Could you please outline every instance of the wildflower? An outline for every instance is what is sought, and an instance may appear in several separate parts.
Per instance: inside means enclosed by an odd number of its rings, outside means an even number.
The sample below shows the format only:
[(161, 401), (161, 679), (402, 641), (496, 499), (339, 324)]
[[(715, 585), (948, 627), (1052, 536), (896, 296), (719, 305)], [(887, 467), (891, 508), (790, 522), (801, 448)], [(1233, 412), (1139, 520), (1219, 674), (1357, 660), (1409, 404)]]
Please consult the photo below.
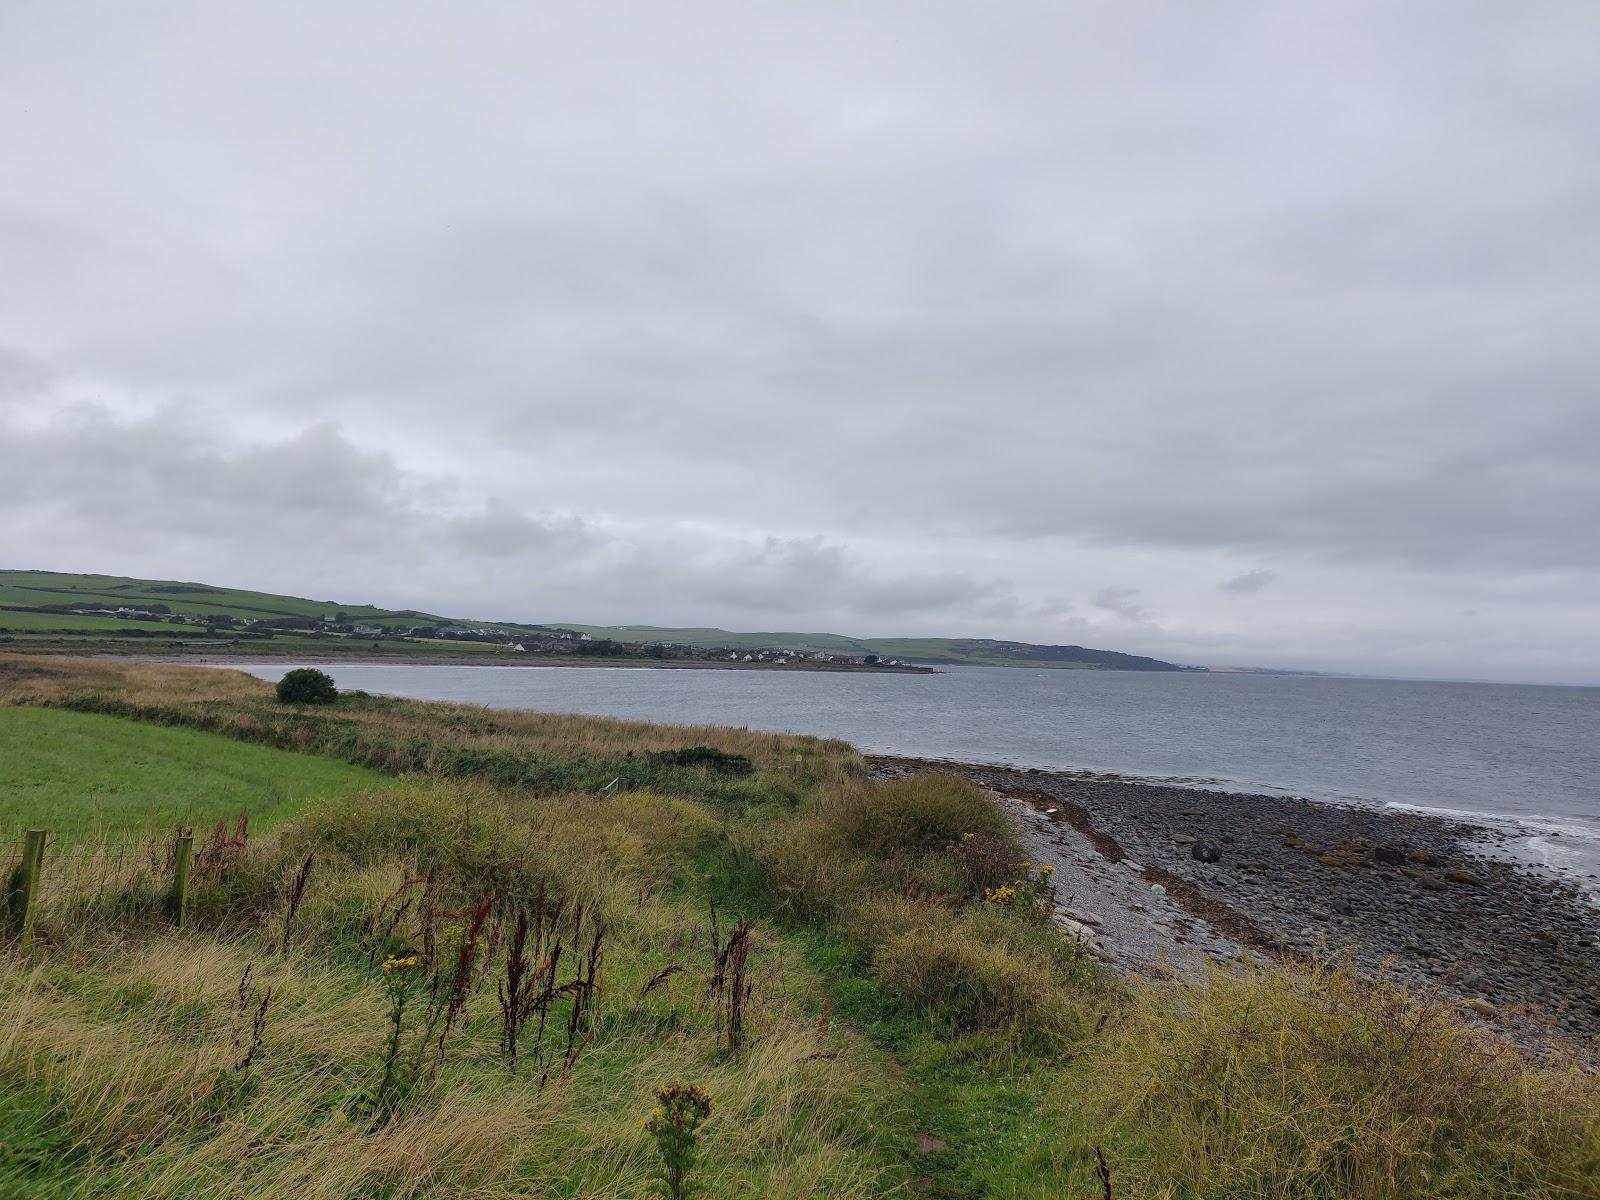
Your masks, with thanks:
[(656, 1141), (662, 1162), (660, 1177), (665, 1195), (672, 1200), (680, 1200), (688, 1194), (689, 1178), (698, 1157), (698, 1127), (712, 1112), (712, 1101), (705, 1089), (697, 1085), (686, 1085), (676, 1080), (658, 1091), (658, 1103), (644, 1127)]
[(1042, 877), (1047, 878), (1053, 874), (1055, 870), (1055, 866), (1048, 864), (1040, 864), (1038, 870)]
[(972, 832), (965, 832), (961, 835), (964, 842), (965, 841), (970, 841), (975, 838), (975, 834)]
[(407, 971), (416, 967), (419, 960), (417, 955), (414, 954), (402, 957), (393, 955), (386, 957), (381, 968), (384, 973), (389, 973), (393, 971)]
[(985, 889), (985, 897), (988, 902), (999, 904), (1008, 904), (1016, 897), (1016, 891), (1014, 887), (1008, 885), (1004, 885), (996, 889)]

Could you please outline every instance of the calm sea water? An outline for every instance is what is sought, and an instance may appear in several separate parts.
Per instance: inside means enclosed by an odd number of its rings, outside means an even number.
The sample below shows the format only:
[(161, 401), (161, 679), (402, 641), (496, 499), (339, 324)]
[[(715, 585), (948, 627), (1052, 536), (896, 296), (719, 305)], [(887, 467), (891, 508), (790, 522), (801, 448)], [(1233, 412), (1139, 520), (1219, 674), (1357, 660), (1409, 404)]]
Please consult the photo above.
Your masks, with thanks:
[[(1319, 800), (1424, 808), (1516, 827), (1520, 852), (1563, 870), (1600, 874), (1600, 689), (1287, 676), (1110, 672), (962, 667), (931, 675), (615, 668), (339, 665), (327, 668), (340, 686), (421, 699), (664, 721), (734, 725), (842, 737), (865, 751), (1061, 769), (1085, 769), (1213, 787), (1300, 795)], [(246, 666), (265, 678), (279, 678), (289, 663)]]

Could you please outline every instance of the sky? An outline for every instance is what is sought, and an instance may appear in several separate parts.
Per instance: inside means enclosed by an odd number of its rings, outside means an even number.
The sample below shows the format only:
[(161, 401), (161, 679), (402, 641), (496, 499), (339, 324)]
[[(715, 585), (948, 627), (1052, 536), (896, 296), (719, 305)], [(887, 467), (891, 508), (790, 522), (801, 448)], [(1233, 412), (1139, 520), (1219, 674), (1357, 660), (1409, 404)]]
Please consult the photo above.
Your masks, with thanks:
[(176, 578), (482, 618), (1008, 638), (1119, 649), (1184, 662), (1600, 685), (1600, 11), (1591, 0), (941, 3), (300, 3), (12, 1), (0, 7), (0, 566)]

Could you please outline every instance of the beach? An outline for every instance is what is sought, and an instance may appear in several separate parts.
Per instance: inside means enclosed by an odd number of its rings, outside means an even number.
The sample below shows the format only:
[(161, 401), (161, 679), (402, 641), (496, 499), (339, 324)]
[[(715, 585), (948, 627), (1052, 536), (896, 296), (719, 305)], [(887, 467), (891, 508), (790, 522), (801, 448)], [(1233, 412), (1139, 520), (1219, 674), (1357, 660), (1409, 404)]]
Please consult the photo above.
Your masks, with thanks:
[(1411, 988), (1439, 990), (1526, 1043), (1547, 1035), (1582, 1040), (1600, 1035), (1600, 917), (1574, 883), (1495, 853), (1496, 830), (1431, 814), (1097, 778), (1080, 774), (891, 757), (872, 757), (873, 773), (885, 778), (930, 770), (961, 774), (1007, 802), (1035, 860), (1055, 867), (1059, 924), (1084, 937), (1102, 959), (1122, 971), (1192, 973), (1239, 956), (1264, 958), (1348, 956), (1364, 973), (1383, 974)]

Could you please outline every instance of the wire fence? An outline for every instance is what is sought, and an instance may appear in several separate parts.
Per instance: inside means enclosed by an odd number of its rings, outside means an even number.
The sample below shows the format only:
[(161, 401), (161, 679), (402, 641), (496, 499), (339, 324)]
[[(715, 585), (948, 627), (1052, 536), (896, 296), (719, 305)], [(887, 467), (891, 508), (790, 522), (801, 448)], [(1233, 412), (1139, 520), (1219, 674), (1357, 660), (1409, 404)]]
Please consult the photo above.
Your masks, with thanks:
[(140, 838), (73, 840), (46, 835), (34, 861), (29, 862), (30, 839), (27, 834), (0, 839), (0, 916), (13, 937), (26, 934), (39, 911), (63, 902), (85, 916), (132, 894), (170, 893), (180, 912), (186, 903), (189, 862), (193, 849), (192, 833), (183, 827), (169, 832)]

